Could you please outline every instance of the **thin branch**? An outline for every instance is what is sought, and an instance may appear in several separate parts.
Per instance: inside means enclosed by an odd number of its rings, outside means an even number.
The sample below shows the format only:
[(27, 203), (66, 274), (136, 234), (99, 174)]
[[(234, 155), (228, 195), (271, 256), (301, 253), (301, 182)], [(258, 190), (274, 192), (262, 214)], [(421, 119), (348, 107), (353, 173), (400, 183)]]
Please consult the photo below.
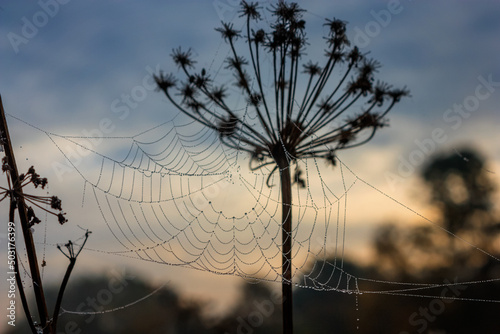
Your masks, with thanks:
[[(257, 105), (254, 106), (255, 109), (260, 122), (262, 125), (268, 136), (270, 141), (273, 142), (274, 137), (270, 127), (273, 124), (267, 124), (263, 117), (261, 112)], [(230, 38), (229, 42), (233, 55), (236, 59), (238, 56), (233, 42)], [(246, 93), (248, 98), (251, 99), (252, 95), (252, 93), (250, 90), (248, 83), (243, 87), (243, 88)], [(245, 78), (245, 74), (242, 70), (241, 68), (237, 67), (236, 70), (237, 71), (240, 78)]]
[(83, 249), (88, 239), (88, 237), (91, 232), (87, 230), (85, 234), (85, 238), (77, 253), (75, 255), (73, 243), (71, 241), (66, 245), (69, 254), (66, 254), (59, 246), (57, 247), (70, 261), (68, 266), (64, 277), (60, 287), (57, 299), (53, 313), (53, 316), (51, 325), (54, 332), (57, 330), (57, 323), (63, 297), (65, 290), (71, 274), (76, 262), (76, 259)]
[[(23, 308), (27, 321), (32, 333), (36, 334), (37, 332), (30, 312), (25, 293), (23, 283), (21, 279), (19, 268), (17, 252), (17, 247), (15, 247), (15, 261), (14, 266), (16, 281)], [(10, 201), (9, 218), (9, 222), (14, 222), (15, 211), (16, 207), (15, 199), (13, 197), (11, 192)], [(15, 246), (15, 239), (14, 244)]]

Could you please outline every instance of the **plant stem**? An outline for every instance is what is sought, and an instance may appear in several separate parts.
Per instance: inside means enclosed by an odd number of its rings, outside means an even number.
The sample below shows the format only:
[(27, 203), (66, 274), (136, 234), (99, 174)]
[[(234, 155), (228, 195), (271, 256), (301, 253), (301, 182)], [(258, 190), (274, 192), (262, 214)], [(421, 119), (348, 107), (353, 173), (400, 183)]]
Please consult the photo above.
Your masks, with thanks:
[(57, 323), (62, 301), (66, 287), (73, 269), (75, 265), (77, 257), (83, 249), (86, 243), (91, 232), (87, 230), (85, 234), (85, 238), (77, 253), (74, 252), (74, 245), (70, 242), (66, 246), (68, 249), (68, 255), (63, 252), (58, 246), (59, 250), (71, 261), (67, 268), (65, 275), (61, 284), (57, 298), (56, 304), (53, 313), (53, 319), (51, 325), (55, 334), (57, 331)]
[(292, 209), (291, 202), (292, 198), (291, 193), (291, 183), (290, 166), (284, 153), (277, 161), (280, 171), (280, 179), (282, 195), (282, 292), (283, 314), (283, 334), (293, 334), (293, 313), (292, 290)]
[(72, 271), (76, 262), (76, 257), (74, 258), (70, 258), (70, 264), (69, 264), (62, 282), (58, 295), (56, 303), (54, 310), (52, 324), (51, 323), (54, 333), (55, 333), (57, 329), (57, 324), (59, 313), (61, 306), (63, 296)]
[(16, 197), (18, 212), (20, 218), (30, 270), (36, 302), (40, 318), (40, 323), (43, 329), (43, 333), (51, 333), (51, 326), (47, 326), (48, 318), (48, 313), (41, 280), (33, 237), (29, 225), (27, 215), (26, 206), (16, 163), (8, 129), (1, 97), (0, 98), (0, 130), (4, 141), (3, 145), (8, 165), (13, 188)]
[[(15, 254), (15, 265), (14, 263), (16, 281), (21, 301), (27, 320), (29, 326), (32, 332), (32, 333), (36, 333), (36, 329), (29, 309), (24, 290), (24, 287), (20, 275), (18, 260), (16, 243), (15, 238), (13, 242), (16, 251)], [(11, 195), (10, 201), (9, 222), (14, 222), (14, 220), (16, 205), (14, 199)]]

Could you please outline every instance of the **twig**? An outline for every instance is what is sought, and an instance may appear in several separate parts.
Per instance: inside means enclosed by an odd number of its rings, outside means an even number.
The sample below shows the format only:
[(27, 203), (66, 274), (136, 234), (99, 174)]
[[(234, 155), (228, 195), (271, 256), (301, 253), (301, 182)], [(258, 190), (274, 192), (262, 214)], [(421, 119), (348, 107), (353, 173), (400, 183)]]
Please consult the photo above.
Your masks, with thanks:
[(68, 250), (68, 254), (66, 254), (58, 244), (57, 248), (71, 261), (67, 268), (66, 272), (60, 287), (55, 307), (53, 312), (52, 327), (54, 332), (56, 331), (58, 318), (61, 307), (62, 300), (66, 287), (75, 264), (78, 256), (83, 249), (88, 239), (88, 235), (92, 232), (87, 230), (85, 234), (85, 238), (77, 253), (75, 255), (74, 248), (74, 244), (70, 241), (65, 245)]

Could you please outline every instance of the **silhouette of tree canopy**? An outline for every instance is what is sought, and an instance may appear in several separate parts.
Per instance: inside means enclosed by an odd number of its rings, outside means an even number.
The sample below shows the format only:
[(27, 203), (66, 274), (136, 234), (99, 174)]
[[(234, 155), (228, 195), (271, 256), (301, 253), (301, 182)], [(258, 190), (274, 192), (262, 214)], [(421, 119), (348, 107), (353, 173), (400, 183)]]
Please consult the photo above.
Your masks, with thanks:
[(433, 203), (439, 207), (442, 213), (443, 225), (446, 229), (454, 233), (464, 229), (471, 229), (480, 227), (482, 217), (477, 217), (477, 215), (489, 214), (492, 207), (491, 197), (494, 187), (491, 182), (483, 160), (477, 153), (469, 149), (464, 149), (459, 152), (458, 151), (436, 157), (421, 173), (422, 177), (431, 189)]
[[(62, 312), (59, 318), (59, 324), (57, 333), (76, 334), (81, 333), (106, 334), (128, 334), (137, 333), (152, 334), (177, 333), (181, 334), (198, 333), (213, 333), (205, 322), (201, 312), (202, 304), (184, 299), (171, 287), (166, 285), (149, 297), (134, 304), (155, 290), (138, 276), (128, 274), (123, 275), (117, 272), (111, 272), (109, 277), (103, 277), (88, 276), (80, 278), (68, 286), (62, 306), (63, 310), (83, 312), (98, 312), (98, 314), (71, 314)], [(29, 327), (24, 319), (19, 319), (15, 327), (11, 327), (7, 334), (29, 333)], [(55, 286), (47, 286), (49, 308), (55, 304)], [(132, 303), (133, 305), (124, 307)]]
[(499, 248), (495, 243), (499, 238), (500, 227), (498, 219), (492, 210), (492, 196), (495, 189), (484, 161), (477, 152), (469, 148), (437, 155), (422, 169), (420, 176), (430, 191), (430, 204), (439, 211), (439, 223), (448, 233), (432, 225), (421, 225), (413, 227), (398, 227), (394, 225), (386, 225), (378, 230), (374, 242), (376, 252), (383, 265), (395, 275), (406, 278), (429, 275), (434, 271), (456, 272), (463, 270), (484, 269), (487, 263), (493, 264), (493, 259), (470, 245), (471, 244), (492, 254), (499, 254)]

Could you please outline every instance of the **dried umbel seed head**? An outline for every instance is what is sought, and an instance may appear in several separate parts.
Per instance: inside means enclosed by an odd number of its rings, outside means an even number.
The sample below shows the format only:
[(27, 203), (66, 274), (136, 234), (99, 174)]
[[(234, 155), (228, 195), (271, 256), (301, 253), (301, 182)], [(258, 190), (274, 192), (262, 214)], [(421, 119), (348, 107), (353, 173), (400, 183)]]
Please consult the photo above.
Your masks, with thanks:
[[(223, 68), (232, 74), (232, 79), (222, 85), (215, 85), (215, 76), (210, 77), (205, 67), (196, 72), (192, 49), (174, 49), (171, 55), (175, 64), (185, 78), (180, 85), (174, 75), (166, 75), (161, 72), (155, 78), (159, 89), (164, 92), (174, 106), (189, 117), (213, 130), (218, 132), (221, 143), (231, 148), (244, 151), (251, 155), (250, 164), (258, 162), (252, 169), (265, 167), (280, 160), (280, 164), (297, 162), (301, 159), (322, 157), (332, 164), (336, 161), (332, 152), (361, 145), (372, 139), (377, 130), (386, 126), (385, 116), (402, 97), (408, 95), (406, 88), (394, 89), (388, 84), (375, 80), (380, 63), (370, 58), (349, 40), (345, 22), (336, 18), (325, 20), (324, 59), (320, 61), (305, 60), (307, 41), (304, 11), (298, 4), (280, 1), (268, 8), (272, 16), (264, 21), (263, 9), (254, 2), (242, 1), (239, 16), (244, 22), (240, 24), (223, 22), (221, 27), (215, 29), (226, 43), (228, 52)], [(239, 96), (230, 98), (229, 91)], [(238, 105), (245, 100), (246, 106)]]
[(56, 216), (58, 217), (58, 222), (62, 225), (68, 221), (65, 217), (65, 213), (60, 213)]

